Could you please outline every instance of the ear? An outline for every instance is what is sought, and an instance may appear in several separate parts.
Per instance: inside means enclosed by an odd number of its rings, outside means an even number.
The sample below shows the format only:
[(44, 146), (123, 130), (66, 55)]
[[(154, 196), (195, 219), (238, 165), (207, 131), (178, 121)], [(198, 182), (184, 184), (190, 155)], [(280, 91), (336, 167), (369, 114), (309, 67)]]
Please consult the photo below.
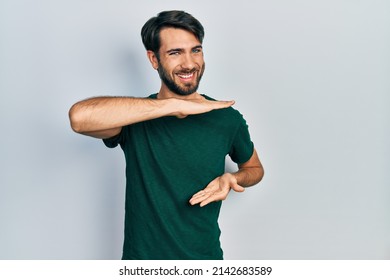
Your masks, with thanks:
[(148, 50), (147, 53), (148, 58), (151, 63), (152, 67), (156, 70), (158, 69), (158, 61), (157, 57), (153, 51)]

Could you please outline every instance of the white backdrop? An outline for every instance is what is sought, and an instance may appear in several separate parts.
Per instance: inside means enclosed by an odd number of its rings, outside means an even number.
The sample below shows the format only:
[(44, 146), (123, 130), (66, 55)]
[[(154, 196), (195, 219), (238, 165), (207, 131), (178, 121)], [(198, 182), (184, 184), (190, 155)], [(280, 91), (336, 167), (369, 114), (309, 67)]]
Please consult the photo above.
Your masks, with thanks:
[(120, 149), (111, 150), (104, 147), (101, 141), (75, 134), (70, 129), (67, 113), (71, 105), (78, 100), (97, 95), (120, 95), (145, 96), (160, 89), (158, 76), (148, 63), (140, 38), (140, 30), (145, 21), (162, 10), (183, 9), (197, 17), (204, 25), (206, 32), (204, 46), (207, 68), (199, 91), (219, 99), (236, 99), (236, 106), (246, 118), (266, 172), (263, 182), (241, 194), (231, 194), (224, 203), (221, 214), (222, 243), (226, 259), (390, 259), (390, 249), (389, 107), (390, 77), (390, 2), (385, 0), (337, 1), (284, 0), (268, 1), (146, 1), (102, 0), (96, 1), (0, 0), (0, 120), (1, 130), (0, 163), (0, 259), (120, 259), (122, 250), (124, 206), (124, 158)]

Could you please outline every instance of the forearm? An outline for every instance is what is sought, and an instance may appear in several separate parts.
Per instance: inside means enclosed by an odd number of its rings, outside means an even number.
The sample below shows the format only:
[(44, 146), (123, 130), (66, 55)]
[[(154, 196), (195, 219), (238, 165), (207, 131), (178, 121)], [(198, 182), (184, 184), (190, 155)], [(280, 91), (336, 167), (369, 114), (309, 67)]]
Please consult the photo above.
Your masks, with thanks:
[(70, 121), (73, 130), (79, 133), (85, 133), (123, 127), (123, 126), (135, 123), (168, 115), (173, 111), (173, 103), (168, 99), (160, 100), (143, 98), (121, 97), (97, 97), (81, 101), (73, 105), (69, 112)]
[(254, 149), (251, 158), (246, 162), (238, 165), (239, 170), (232, 175), (234, 175), (236, 179), (238, 184), (243, 187), (247, 187), (252, 186), (260, 182), (262, 179), (264, 175), (264, 170), (261, 162), (258, 156), (256, 149)]
[(235, 177), (237, 181), (237, 184), (243, 187), (249, 187), (254, 185), (260, 182), (263, 177), (264, 173), (263, 167), (260, 164), (259, 166), (247, 167), (239, 169), (236, 173), (232, 173)]
[(76, 132), (87, 135), (99, 138), (109, 138), (119, 133), (122, 127), (128, 125), (165, 116), (175, 116), (179, 118), (183, 118), (189, 115), (206, 113), (212, 110), (226, 108), (233, 105), (235, 101), (211, 101), (202, 97), (186, 100), (175, 98), (154, 99), (146, 98), (120, 97), (97, 97), (81, 101), (73, 105), (69, 111), (69, 115), (72, 129)]

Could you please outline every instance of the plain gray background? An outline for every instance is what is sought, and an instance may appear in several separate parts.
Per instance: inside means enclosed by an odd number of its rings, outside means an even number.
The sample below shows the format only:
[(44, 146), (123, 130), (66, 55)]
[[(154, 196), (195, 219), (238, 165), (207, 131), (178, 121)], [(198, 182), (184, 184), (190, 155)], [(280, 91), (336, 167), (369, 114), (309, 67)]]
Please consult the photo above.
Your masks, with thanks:
[[(390, 253), (389, 102), (390, 82), (390, 1), (313, 1), (307, 0), (241, 1), (88, 1), (0, 0), (0, 119), (1, 131), (0, 164), (0, 259), (120, 259), (123, 235), (124, 195), (124, 158), (120, 149), (106, 149), (101, 141), (72, 133), (69, 125), (68, 110), (74, 102), (91, 96), (104, 95), (146, 96), (159, 90), (159, 78), (147, 60), (139, 34), (144, 22), (162, 10), (181, 9), (191, 13), (203, 23), (206, 33), (204, 44), (206, 71), (199, 91), (222, 100), (236, 99), (236, 107), (244, 114), (266, 172), (264, 180), (258, 185), (241, 194), (232, 193), (224, 203), (220, 216), (221, 239), (226, 259), (390, 259)], [(228, 160), (227, 167), (231, 171), (234, 167)]]

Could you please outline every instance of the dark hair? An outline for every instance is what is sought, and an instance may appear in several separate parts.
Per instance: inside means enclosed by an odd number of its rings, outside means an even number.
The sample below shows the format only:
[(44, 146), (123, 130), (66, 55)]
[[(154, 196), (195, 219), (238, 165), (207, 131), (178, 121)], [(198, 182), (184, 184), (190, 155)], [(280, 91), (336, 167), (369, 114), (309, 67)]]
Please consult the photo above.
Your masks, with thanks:
[(142, 40), (144, 45), (147, 50), (153, 51), (157, 55), (160, 48), (160, 31), (164, 28), (172, 27), (186, 30), (194, 34), (201, 44), (204, 37), (204, 31), (203, 27), (199, 21), (191, 15), (183, 11), (172, 10), (174, 11), (164, 11), (158, 14), (157, 16), (150, 19), (146, 22), (142, 28), (141, 33)]

